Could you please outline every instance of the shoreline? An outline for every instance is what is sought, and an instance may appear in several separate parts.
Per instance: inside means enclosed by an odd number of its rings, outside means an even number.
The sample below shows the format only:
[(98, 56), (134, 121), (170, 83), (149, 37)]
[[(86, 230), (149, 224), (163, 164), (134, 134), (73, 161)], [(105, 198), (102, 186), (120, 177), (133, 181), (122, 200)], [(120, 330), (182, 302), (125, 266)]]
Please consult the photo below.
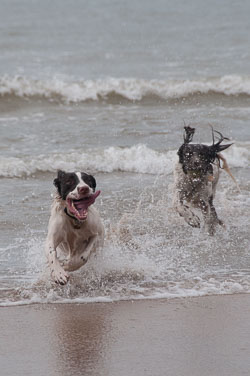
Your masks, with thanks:
[(129, 375), (176, 376), (238, 376), (250, 374), (250, 322), (249, 318), (250, 308), (250, 294), (237, 294), (233, 295), (220, 295), (182, 298), (121, 301), (110, 303), (55, 303), (43, 304), (35, 303), (31, 305), (0, 307), (0, 330), (1, 334), (0, 351), (0, 364), (2, 372), (5, 376), (22, 375), (40, 376), (75, 375), (125, 376)]
[(250, 292), (246, 291), (246, 292), (223, 293), (219, 294), (216, 293), (208, 295), (204, 295), (170, 296), (166, 296), (161, 297), (157, 296), (143, 297), (135, 297), (134, 299), (128, 298), (113, 299), (109, 298), (101, 297), (96, 300), (81, 300), (77, 298), (70, 300), (44, 301), (38, 301), (22, 302), (18, 301), (14, 302), (6, 303), (6, 305), (0, 305), (0, 310), (5, 307), (5, 309), (10, 308), (27, 307), (42, 306), (46, 307), (46, 306), (69, 305), (81, 305), (112, 304), (126, 303), (149, 302), (164, 302), (190, 300), (203, 299), (217, 297), (225, 297), (242, 296), (249, 295), (250, 297)]

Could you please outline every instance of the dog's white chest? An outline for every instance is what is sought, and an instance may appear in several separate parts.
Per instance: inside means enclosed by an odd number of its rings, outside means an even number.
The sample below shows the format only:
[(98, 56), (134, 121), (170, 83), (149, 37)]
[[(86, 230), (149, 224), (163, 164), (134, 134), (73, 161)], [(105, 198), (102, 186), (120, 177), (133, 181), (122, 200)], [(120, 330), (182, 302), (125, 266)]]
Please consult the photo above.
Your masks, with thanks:
[(90, 239), (90, 234), (86, 234), (81, 228), (73, 231), (69, 231), (66, 235), (64, 240), (59, 246), (59, 247), (63, 252), (68, 254), (71, 256), (75, 255), (77, 253), (82, 253), (85, 249), (88, 243), (89, 237)]

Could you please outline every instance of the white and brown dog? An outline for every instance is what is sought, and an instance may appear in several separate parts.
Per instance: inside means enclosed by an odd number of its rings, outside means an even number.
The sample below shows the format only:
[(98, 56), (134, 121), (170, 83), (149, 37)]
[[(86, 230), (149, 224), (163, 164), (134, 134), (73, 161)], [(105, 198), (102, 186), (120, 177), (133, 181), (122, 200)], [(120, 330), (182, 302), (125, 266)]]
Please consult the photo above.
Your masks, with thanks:
[[(91, 253), (98, 247), (103, 246), (104, 238), (104, 227), (101, 221), (98, 211), (92, 206), (99, 195), (100, 191), (95, 192), (96, 182), (94, 177), (83, 172), (69, 173), (62, 171), (58, 171), (58, 175), (54, 182), (58, 193), (54, 199), (52, 205), (45, 248), (46, 255), (51, 273), (52, 277), (55, 282), (63, 285), (67, 283), (69, 276), (68, 272), (73, 271), (78, 269), (86, 263)], [(68, 257), (60, 263), (57, 252), (60, 251)]]
[[(209, 234), (213, 235), (217, 224), (223, 226), (223, 222), (218, 217), (213, 203), (220, 172), (220, 161), (223, 161), (223, 168), (232, 176), (224, 157), (219, 153), (232, 145), (232, 144), (221, 145), (221, 142), (226, 139), (220, 132), (212, 131), (213, 139), (213, 143), (211, 146), (200, 144), (190, 144), (194, 135), (195, 129), (188, 126), (185, 127), (184, 142), (178, 151), (179, 160), (175, 169), (175, 207), (178, 212), (191, 227), (200, 227), (200, 218), (192, 211), (192, 207), (199, 208), (203, 215), (206, 229)], [(214, 141), (214, 132), (219, 133), (220, 139), (216, 144)]]

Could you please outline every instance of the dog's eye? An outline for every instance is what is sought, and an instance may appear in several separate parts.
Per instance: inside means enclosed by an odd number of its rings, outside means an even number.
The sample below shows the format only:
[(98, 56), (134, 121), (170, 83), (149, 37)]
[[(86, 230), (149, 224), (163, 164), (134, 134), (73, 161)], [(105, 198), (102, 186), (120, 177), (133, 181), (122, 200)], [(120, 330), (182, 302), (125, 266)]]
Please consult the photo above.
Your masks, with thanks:
[(66, 185), (73, 185), (74, 183), (74, 179), (72, 178), (68, 179), (67, 178)]
[(189, 158), (194, 154), (192, 152), (188, 152), (186, 155), (187, 158)]

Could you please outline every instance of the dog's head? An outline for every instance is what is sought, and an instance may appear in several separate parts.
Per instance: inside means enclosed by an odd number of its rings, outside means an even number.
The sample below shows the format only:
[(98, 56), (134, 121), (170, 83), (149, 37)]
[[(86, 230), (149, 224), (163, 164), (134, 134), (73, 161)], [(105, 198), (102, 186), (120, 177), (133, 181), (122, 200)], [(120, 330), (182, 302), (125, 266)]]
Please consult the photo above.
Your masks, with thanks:
[[(212, 129), (213, 143), (211, 146), (200, 144), (190, 144), (191, 140), (192, 141), (195, 129), (185, 125), (184, 142), (178, 151), (179, 161), (182, 165), (183, 170), (185, 174), (189, 173), (195, 176), (200, 177), (206, 175), (208, 172), (213, 173), (212, 164), (217, 157), (218, 159), (218, 153), (228, 148), (231, 144), (221, 145), (221, 142), (226, 139), (220, 132), (214, 131)], [(217, 143), (214, 142), (214, 132), (218, 133), (221, 137)]]
[(54, 185), (57, 187), (58, 193), (61, 199), (65, 201), (67, 214), (75, 218), (80, 221), (83, 221), (87, 219), (88, 211), (88, 207), (94, 203), (96, 198), (100, 195), (100, 191), (95, 192), (96, 186), (96, 182), (95, 178), (91, 175), (87, 174), (83, 172), (69, 173), (59, 170), (57, 177), (54, 181)]

